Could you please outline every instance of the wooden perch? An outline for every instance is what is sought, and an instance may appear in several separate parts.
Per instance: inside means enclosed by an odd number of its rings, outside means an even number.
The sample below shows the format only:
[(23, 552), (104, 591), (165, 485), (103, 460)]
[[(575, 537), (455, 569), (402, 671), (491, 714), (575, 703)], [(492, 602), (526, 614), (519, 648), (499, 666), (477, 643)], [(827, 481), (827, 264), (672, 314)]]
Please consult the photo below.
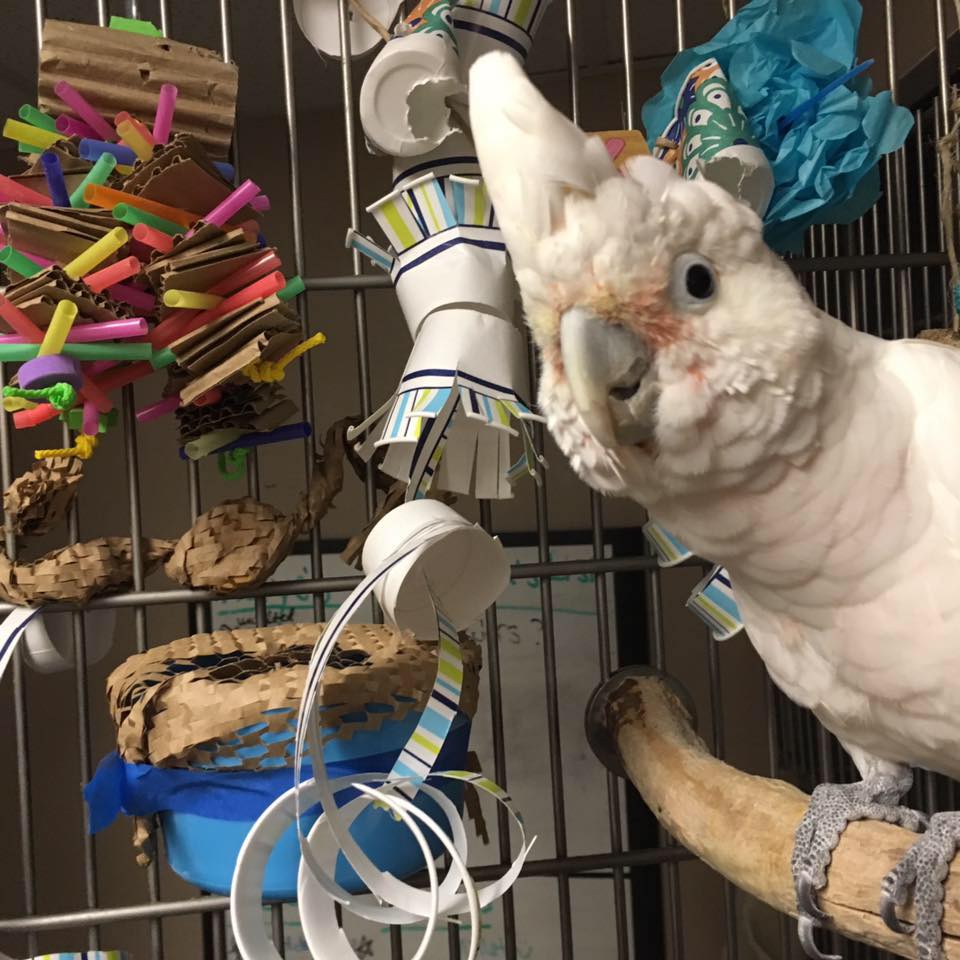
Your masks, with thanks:
[[(739, 887), (783, 913), (796, 914), (790, 862), (795, 830), (807, 807), (810, 797), (783, 781), (748, 775), (714, 758), (692, 729), (690, 716), (668, 679), (641, 668), (626, 668), (597, 689), (587, 713), (588, 736), (597, 755), (612, 768), (621, 766), (666, 830), (694, 854)], [(907, 851), (917, 835), (891, 824), (861, 821), (850, 824), (834, 854), (820, 902), (840, 934), (906, 957), (917, 957), (911, 938), (889, 931), (878, 914), (882, 879)], [(960, 858), (953, 863), (946, 886), (943, 949), (947, 960), (960, 960)], [(900, 910), (901, 919), (913, 920), (912, 907)]]

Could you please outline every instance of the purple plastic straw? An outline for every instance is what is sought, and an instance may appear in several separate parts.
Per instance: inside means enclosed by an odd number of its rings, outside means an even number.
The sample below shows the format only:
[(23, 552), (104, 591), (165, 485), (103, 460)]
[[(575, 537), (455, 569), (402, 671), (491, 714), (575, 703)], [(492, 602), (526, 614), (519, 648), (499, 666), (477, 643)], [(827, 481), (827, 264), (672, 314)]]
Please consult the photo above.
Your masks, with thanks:
[(202, 218), (205, 223), (222, 227), (232, 217), (240, 210), (254, 199), (260, 192), (259, 187), (250, 179), (246, 180), (212, 210)]
[(153, 137), (157, 143), (164, 144), (168, 143), (178, 92), (177, 85), (165, 83), (161, 86), (152, 132)]
[[(74, 325), (68, 333), (67, 342), (72, 343), (86, 343), (117, 339), (126, 339), (145, 335), (150, 331), (147, 322), (144, 318), (131, 318), (122, 320)], [(0, 344), (21, 344), (33, 342), (17, 334), (0, 335)]]
[(84, 97), (68, 82), (60, 79), (54, 86), (55, 95), (75, 112), (86, 123), (91, 127), (99, 138), (105, 140), (116, 140), (116, 133)]
[(170, 397), (164, 398), (137, 411), (136, 415), (138, 422), (145, 422), (156, 419), (177, 409), (180, 405), (180, 399), (179, 394)]
[(55, 121), (56, 129), (60, 132), (70, 136), (78, 136), (82, 138), (99, 139), (96, 131), (88, 124), (78, 119), (69, 116), (65, 114), (61, 114)]
[(250, 206), (256, 211), (260, 213), (268, 212), (271, 208), (270, 200), (266, 194), (259, 194), (250, 201)]

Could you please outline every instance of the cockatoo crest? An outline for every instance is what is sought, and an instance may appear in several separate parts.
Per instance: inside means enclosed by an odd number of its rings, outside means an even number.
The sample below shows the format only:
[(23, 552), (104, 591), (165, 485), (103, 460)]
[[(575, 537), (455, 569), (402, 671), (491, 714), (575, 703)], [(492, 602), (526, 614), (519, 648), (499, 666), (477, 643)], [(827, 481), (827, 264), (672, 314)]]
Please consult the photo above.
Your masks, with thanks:
[(481, 166), (515, 267), (527, 320), (541, 353), (540, 403), (551, 430), (579, 474), (596, 489), (635, 497), (648, 506), (667, 495), (702, 494), (732, 484), (772, 482), (777, 472), (809, 455), (816, 441), (818, 408), (828, 361), (824, 344), (838, 324), (815, 308), (786, 265), (763, 244), (761, 222), (753, 212), (714, 184), (680, 179), (665, 163), (645, 156), (632, 159), (624, 176), (618, 175), (600, 140), (584, 133), (546, 102), (511, 56), (492, 52), (473, 65), (470, 81), (471, 124)]

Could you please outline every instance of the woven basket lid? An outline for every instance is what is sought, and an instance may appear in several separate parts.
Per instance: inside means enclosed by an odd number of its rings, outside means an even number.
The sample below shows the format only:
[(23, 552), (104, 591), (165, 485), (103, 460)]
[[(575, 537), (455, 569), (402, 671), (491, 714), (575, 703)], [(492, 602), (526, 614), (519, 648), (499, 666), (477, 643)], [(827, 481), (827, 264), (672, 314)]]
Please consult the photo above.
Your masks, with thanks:
[[(311, 623), (196, 634), (130, 657), (111, 674), (107, 682), (108, 703), (117, 729), (118, 749), (124, 760), (161, 766), (209, 769), (262, 769), (289, 765), (297, 715), (312, 650), (325, 624)], [(400, 720), (425, 706), (436, 675), (437, 645), (381, 625), (353, 625), (345, 628), (324, 675), (319, 701), (328, 738), (348, 739), (358, 730), (378, 730), (385, 720)], [(480, 653), (473, 641), (463, 640), (464, 678), (461, 709), (472, 718), (477, 706)]]

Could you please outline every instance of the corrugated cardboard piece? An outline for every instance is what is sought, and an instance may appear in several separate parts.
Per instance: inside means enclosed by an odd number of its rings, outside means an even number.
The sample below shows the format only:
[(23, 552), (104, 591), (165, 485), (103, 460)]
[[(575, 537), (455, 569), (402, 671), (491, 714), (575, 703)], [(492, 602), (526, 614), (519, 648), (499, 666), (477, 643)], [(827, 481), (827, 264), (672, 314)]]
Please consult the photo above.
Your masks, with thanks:
[(166, 82), (179, 87), (172, 130), (196, 135), (216, 159), (226, 159), (233, 133), (239, 73), (235, 64), (224, 62), (218, 53), (188, 44), (80, 23), (46, 19), (43, 30), (38, 82), (38, 102), (41, 109), (58, 115), (66, 108), (52, 91), (57, 80), (68, 80), (109, 122), (119, 111), (127, 111), (148, 124), (155, 114), (160, 88)]
[[(14, 562), (0, 551), (0, 595), (6, 601), (20, 605), (57, 601), (85, 603), (98, 594), (130, 586), (133, 578), (132, 545), (129, 537), (97, 538), (48, 553), (34, 562)], [(144, 539), (141, 546), (146, 573), (150, 571), (172, 553), (174, 540)]]
[(68, 511), (78, 491), (78, 486), (83, 474), (83, 461), (76, 457), (53, 457), (35, 462), (33, 467), (15, 480), (5, 491), (3, 499), (4, 510), (9, 516), (11, 529), (17, 536), (36, 535), (48, 532)]

